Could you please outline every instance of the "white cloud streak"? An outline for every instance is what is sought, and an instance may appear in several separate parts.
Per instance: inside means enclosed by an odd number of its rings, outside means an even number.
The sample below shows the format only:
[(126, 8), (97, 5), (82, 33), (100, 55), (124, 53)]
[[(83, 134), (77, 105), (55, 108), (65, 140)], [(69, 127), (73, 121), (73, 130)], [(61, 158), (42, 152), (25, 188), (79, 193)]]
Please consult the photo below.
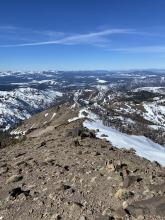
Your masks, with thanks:
[(158, 45), (154, 46), (142, 46), (136, 47), (120, 48), (110, 49), (110, 51), (122, 52), (127, 53), (165, 53), (165, 45)]
[[(87, 44), (97, 46), (103, 46), (107, 44), (111, 40), (107, 37), (111, 35), (128, 34), (136, 34), (138, 33), (134, 30), (130, 29), (108, 29), (98, 32), (93, 32), (85, 34), (75, 34), (63, 37), (60, 39), (47, 41), (43, 41), (31, 43), (22, 43), (16, 44), (0, 45), (0, 47), (19, 47), (34, 46), (51, 45), (55, 45), (59, 44), (64, 45), (70, 45)], [(45, 35), (45, 33), (49, 33), (50, 35), (50, 32), (43, 32)], [(52, 32), (51, 33), (55, 34), (58, 32)], [(61, 34), (62, 36), (62, 33)]]
[[(19, 43), (11, 44), (0, 44), (0, 48), (26, 47), (42, 46), (47, 45), (89, 45), (103, 48), (108, 51), (123, 53), (165, 53), (165, 45), (151, 46), (128, 47), (118, 48), (110, 48), (113, 46), (111, 43), (112, 38), (110, 37), (113, 35), (132, 35), (155, 36), (155, 33), (149, 33), (141, 31), (138, 31), (134, 29), (107, 29), (100, 31), (81, 34), (71, 34), (60, 32), (53, 31), (49, 30), (32, 30), (27, 28), (23, 28), (12, 26), (0, 26), (0, 34), (4, 35), (4, 33), (8, 34), (9, 40), (10, 42), (10, 38), (17, 41)], [(24, 38), (26, 41), (22, 42)], [(6, 34), (5, 37), (6, 39)]]

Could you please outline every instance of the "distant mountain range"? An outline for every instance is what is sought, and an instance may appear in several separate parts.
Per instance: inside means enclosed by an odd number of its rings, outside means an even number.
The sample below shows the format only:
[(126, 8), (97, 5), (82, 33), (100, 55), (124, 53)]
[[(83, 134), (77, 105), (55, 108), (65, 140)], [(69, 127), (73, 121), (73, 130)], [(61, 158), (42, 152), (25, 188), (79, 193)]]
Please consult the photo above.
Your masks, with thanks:
[[(0, 126), (1, 130), (7, 130), (21, 121), (30, 117), (34, 114), (60, 102), (68, 102), (74, 104), (78, 104), (81, 106), (87, 106), (94, 109), (97, 111), (101, 109), (104, 114), (111, 115), (111, 122), (113, 117), (113, 121), (117, 120), (115, 127), (119, 123), (125, 124), (125, 120), (131, 119), (135, 120), (135, 113), (139, 115), (148, 126), (159, 129), (163, 128), (165, 120), (164, 117), (164, 108), (162, 107), (164, 102), (164, 89), (150, 89), (153, 88), (163, 88), (165, 85), (165, 72), (153, 71), (107, 71), (103, 71), (99, 70), (100, 71), (35, 71), (23, 72), (19, 71), (15, 72), (10, 71), (4, 72), (0, 72)], [(119, 122), (120, 117), (124, 117), (125, 119)], [(138, 106), (138, 102), (142, 106), (141, 110)]]

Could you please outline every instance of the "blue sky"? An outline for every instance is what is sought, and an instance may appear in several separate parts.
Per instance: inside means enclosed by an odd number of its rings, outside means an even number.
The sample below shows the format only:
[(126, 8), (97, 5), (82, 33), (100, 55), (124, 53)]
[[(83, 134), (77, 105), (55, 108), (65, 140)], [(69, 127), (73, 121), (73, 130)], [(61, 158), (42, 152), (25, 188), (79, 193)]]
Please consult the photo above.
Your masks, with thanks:
[(165, 68), (165, 0), (27, 0), (0, 0), (0, 70), (18, 70), (49, 69), (72, 70), (86, 70), (105, 69), (109, 70), (118, 69), (122, 69)]

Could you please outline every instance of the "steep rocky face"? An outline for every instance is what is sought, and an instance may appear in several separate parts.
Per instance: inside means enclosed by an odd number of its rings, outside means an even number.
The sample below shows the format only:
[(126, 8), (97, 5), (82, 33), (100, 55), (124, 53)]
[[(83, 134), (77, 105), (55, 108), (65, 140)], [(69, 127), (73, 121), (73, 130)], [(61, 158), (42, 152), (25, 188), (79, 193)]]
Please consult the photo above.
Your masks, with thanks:
[[(136, 155), (133, 150), (118, 149), (114, 147), (106, 140), (96, 138), (95, 133), (83, 127), (83, 119), (74, 120), (69, 123), (68, 119), (77, 116), (77, 109), (69, 110), (64, 105), (64, 107), (52, 109), (46, 112), (41, 113), (27, 121), (17, 130), (28, 131), (25, 140), (13, 146), (6, 146), (6, 148), (0, 149), (0, 219), (7, 220), (15, 219), (20, 220), (24, 219), (31, 220), (47, 219), (84, 220), (131, 219), (146, 219), (150, 220), (161, 219), (165, 219), (165, 181), (164, 183), (165, 171), (157, 162), (153, 163)], [(34, 128), (27, 130), (35, 123)]]

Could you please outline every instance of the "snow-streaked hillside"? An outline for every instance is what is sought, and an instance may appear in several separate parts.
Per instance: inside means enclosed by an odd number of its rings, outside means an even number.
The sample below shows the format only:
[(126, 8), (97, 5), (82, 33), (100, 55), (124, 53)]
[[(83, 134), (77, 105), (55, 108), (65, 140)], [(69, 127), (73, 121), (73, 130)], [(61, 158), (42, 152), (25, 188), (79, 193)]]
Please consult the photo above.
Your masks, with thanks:
[[(142, 128), (145, 124), (150, 129), (159, 130), (164, 128), (165, 120), (164, 111), (165, 101), (165, 96), (163, 93), (165, 87), (164, 72), (158, 73), (150, 71), (77, 71), (23, 71), (9, 71), (0, 73), (0, 131), (2, 128), (6, 129), (21, 120), (28, 118), (35, 113), (42, 110), (51, 105), (59, 98), (56, 92), (59, 91), (66, 98), (60, 98), (60, 101), (67, 102), (72, 105), (89, 106), (96, 113), (103, 118), (105, 123), (109, 124), (118, 129), (123, 129), (136, 134), (140, 131), (144, 132)], [(145, 134), (147, 137), (152, 135), (150, 131), (150, 134)], [(154, 141), (156, 137), (152, 137)]]
[(30, 117), (30, 116), (36, 112), (40, 111), (51, 105), (57, 98), (62, 96), (62, 93), (50, 89), (44, 90), (39, 90), (32, 88), (20, 88), (12, 91), (0, 91), (0, 127), (3, 129), (9, 129), (11, 125), (12, 125)]
[(142, 91), (146, 91), (156, 93), (165, 95), (165, 88), (163, 87), (140, 87), (142, 88), (138, 88), (134, 90), (135, 92)]
[(99, 130), (97, 133), (97, 137), (101, 138), (105, 138), (111, 142), (113, 146), (115, 146), (119, 148), (134, 149), (136, 152), (136, 154), (147, 159), (151, 161), (156, 161), (160, 163), (161, 165), (165, 165), (165, 147), (162, 146), (156, 143), (155, 143), (148, 138), (144, 137), (145, 136), (130, 135), (120, 132), (113, 128), (105, 126), (99, 120), (95, 121), (89, 121), (86, 120), (83, 125), (89, 129), (92, 129)]
[(161, 165), (165, 165), (165, 147), (162, 146), (143, 136), (133, 135), (129, 135), (125, 133), (123, 133), (111, 127), (106, 127), (108, 126), (103, 125), (102, 121), (98, 118), (98, 116), (86, 109), (85, 108), (80, 110), (78, 117), (73, 118), (68, 120), (70, 122), (83, 118), (87, 119), (83, 122), (83, 126), (91, 130), (95, 130), (96, 132), (97, 137), (102, 139), (104, 138), (111, 142), (112, 145), (118, 147), (118, 148), (133, 149), (136, 151), (136, 154), (147, 159), (151, 161), (156, 161), (160, 163)]

